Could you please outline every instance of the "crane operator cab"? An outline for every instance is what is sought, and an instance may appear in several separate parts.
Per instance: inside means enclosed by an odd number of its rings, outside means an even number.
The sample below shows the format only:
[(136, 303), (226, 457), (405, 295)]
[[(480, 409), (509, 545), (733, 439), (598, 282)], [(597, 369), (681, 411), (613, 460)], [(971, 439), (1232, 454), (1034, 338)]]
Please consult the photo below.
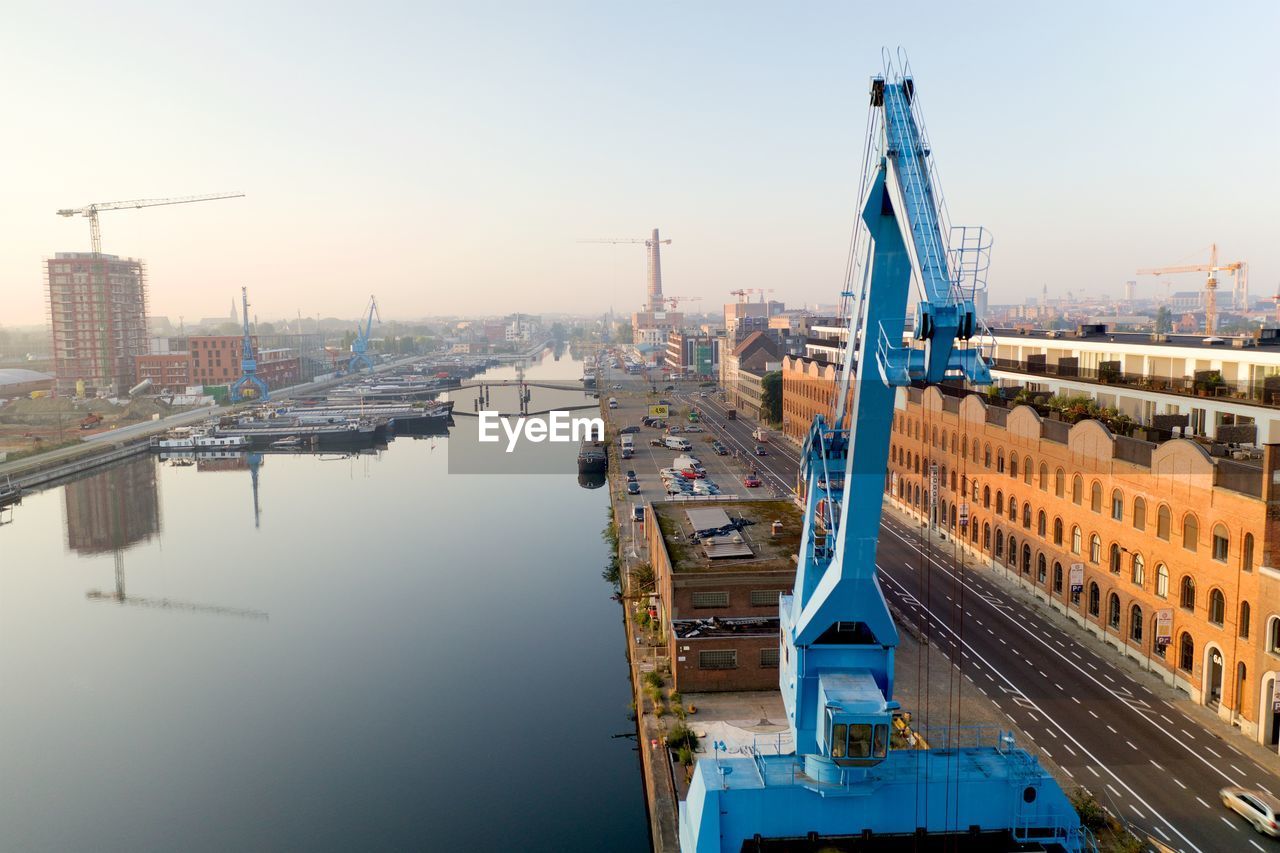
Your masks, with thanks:
[(867, 669), (841, 673), (831, 672), (820, 674), (818, 682), (818, 704), (824, 709), (823, 723), (818, 734), (820, 754), (806, 756), (806, 774), (822, 782), (838, 784), (846, 783), (861, 775), (854, 768), (873, 766), (883, 761), (888, 753), (893, 709), (899, 703), (886, 701), (872, 674)]

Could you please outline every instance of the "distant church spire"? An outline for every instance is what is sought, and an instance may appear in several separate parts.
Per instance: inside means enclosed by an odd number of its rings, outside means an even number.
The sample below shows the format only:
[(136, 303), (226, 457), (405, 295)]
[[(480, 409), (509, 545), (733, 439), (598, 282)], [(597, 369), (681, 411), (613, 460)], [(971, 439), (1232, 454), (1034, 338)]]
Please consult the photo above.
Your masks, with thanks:
[(231, 302), (230, 320), (234, 323), (239, 323), (236, 305), (234, 297)]

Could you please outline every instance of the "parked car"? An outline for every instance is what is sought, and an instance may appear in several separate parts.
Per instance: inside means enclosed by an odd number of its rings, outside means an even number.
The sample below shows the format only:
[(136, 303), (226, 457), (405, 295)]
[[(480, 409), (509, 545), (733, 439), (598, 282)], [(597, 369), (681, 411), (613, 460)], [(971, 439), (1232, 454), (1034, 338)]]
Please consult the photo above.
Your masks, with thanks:
[(672, 405), (670, 401), (663, 399), (658, 400), (658, 405), (668, 406), (668, 407)]
[(721, 456), (725, 456), (729, 455), (729, 450), (723, 445), (717, 445), (713, 448), (717, 454)]
[(680, 473), (687, 479), (692, 480), (701, 479), (705, 478), (705, 473), (697, 469), (691, 468), (685, 468), (687, 469), (682, 469)]
[(1280, 837), (1280, 800), (1264, 792), (1234, 787), (1220, 789), (1220, 797), (1224, 806), (1245, 818), (1258, 832), (1274, 837)]
[(702, 398), (706, 398), (709, 396), (707, 392), (699, 392), (699, 397)]
[(621, 384), (616, 383), (611, 386), (612, 390), (619, 390), (623, 387), (622, 386)]
[(627, 481), (633, 481), (637, 480), (637, 476), (635, 470), (626, 470), (625, 475)]
[(756, 488), (762, 486), (762, 481), (758, 476), (751, 474), (743, 479), (743, 486), (750, 488)]
[(666, 483), (666, 494), (671, 495), (679, 495), (687, 493), (692, 493), (691, 487), (684, 485), (682, 481), (674, 481)]
[(684, 432), (689, 433), (699, 433), (706, 432), (704, 428), (696, 424), (694, 424), (684, 428)]
[(640, 427), (635, 425), (630, 425), (619, 430), (619, 434), (632, 434), (640, 432)]
[(666, 392), (670, 392), (675, 391), (675, 386), (673, 385), (667, 385), (663, 390)]
[(767, 449), (762, 445), (756, 445), (754, 449), (755, 456), (767, 456)]
[(638, 482), (632, 480), (627, 483), (627, 487), (626, 487), (628, 495), (636, 495), (640, 494), (640, 488)]

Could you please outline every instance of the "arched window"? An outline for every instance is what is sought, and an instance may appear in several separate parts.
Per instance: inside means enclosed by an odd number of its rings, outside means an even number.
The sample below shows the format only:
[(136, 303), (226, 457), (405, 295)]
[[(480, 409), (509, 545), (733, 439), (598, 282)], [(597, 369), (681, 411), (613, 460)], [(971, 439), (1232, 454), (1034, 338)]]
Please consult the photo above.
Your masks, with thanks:
[(1082, 546), (1082, 532), (1079, 526), (1073, 526), (1071, 537), (1071, 552), (1077, 555), (1081, 554)]
[(1017, 538), (1011, 535), (1008, 541), (1008, 563), (1015, 568), (1017, 568), (1018, 562), (1018, 557)]
[(1239, 638), (1248, 639), (1250, 632), (1250, 622), (1251, 612), (1249, 603), (1246, 601), (1242, 601), (1239, 608), (1238, 631)]
[(1030, 529), (1031, 525), (1031, 511), (1029, 503), (1024, 503), (1022, 509), (1022, 522), (1024, 529)]
[(1101, 560), (1101, 540), (1099, 535), (1095, 533), (1091, 535), (1090, 543), (1089, 556), (1090, 563), (1098, 564)]
[(1254, 537), (1252, 533), (1246, 533), (1243, 538), (1242, 557), (1242, 570), (1248, 572), (1252, 572), (1254, 553)]
[(971, 455), (972, 461), (976, 464), (979, 460), (979, 441), (975, 438), (972, 443), (972, 451)]
[(989, 468), (991, 467), (991, 449), (989, 444), (984, 445), (984, 450), (983, 461), (984, 467)]
[(1054, 488), (1056, 497), (1061, 498), (1064, 496), (1065, 474), (1062, 468), (1057, 468), (1055, 472), (1055, 479)]
[(1090, 493), (1090, 501), (1091, 511), (1098, 513), (1102, 513), (1102, 488), (1100, 483), (1096, 480), (1092, 482)]
[(977, 544), (979, 536), (979, 527), (975, 520), (969, 524), (971, 541)]
[(938, 444), (938, 430), (936, 425), (932, 427), (931, 432), (930, 445), (936, 447)]
[(1212, 589), (1209, 596), (1208, 617), (1210, 622), (1219, 626), (1223, 625), (1225, 618), (1225, 599), (1223, 593), (1218, 589)]
[(989, 486), (984, 486), (982, 492), (982, 501), (984, 508), (989, 508), (991, 503), (991, 492)]
[(1198, 540), (1198, 521), (1193, 513), (1189, 513), (1183, 519), (1182, 530), (1183, 548), (1194, 553), (1197, 550)]
[(1100, 614), (1100, 590), (1096, 582), (1091, 582), (1089, 586), (1088, 609), (1089, 615), (1096, 617)]
[(1139, 605), (1135, 604), (1131, 607), (1130, 622), (1130, 640), (1141, 643), (1143, 635), (1143, 612)]
[(995, 549), (994, 554), (996, 558), (1003, 558), (1003, 532), (997, 529), (995, 536)]
[(948, 449), (948, 437), (946, 432), (944, 431), (941, 438), (941, 450), (945, 453)]
[(1003, 448), (997, 448), (997, 473), (1005, 473), (1005, 457)]
[(1048, 468), (1046, 464), (1042, 462), (1039, 467), (1039, 480), (1038, 484), (1041, 491), (1048, 491), (1049, 485), (1049, 479)]
[(1276, 654), (1280, 654), (1280, 617), (1272, 615), (1268, 620), (1267, 627), (1266, 650), (1271, 653)]
[(1030, 485), (1032, 481), (1032, 476), (1033, 464), (1030, 456), (1024, 457), (1023, 472), (1023, 477), (1024, 483)]
[(982, 549), (989, 552), (991, 548), (991, 531), (989, 523), (984, 523), (982, 533)]
[(1219, 523), (1214, 526), (1212, 534), (1212, 558), (1217, 561), (1226, 563), (1228, 559), (1229, 547), (1229, 534), (1227, 529), (1224, 524)]
[(1156, 593), (1160, 598), (1168, 598), (1168, 591), (1169, 575), (1167, 566), (1161, 562), (1157, 567), (1156, 588)]
[(1111, 502), (1111, 516), (1114, 521), (1123, 521), (1124, 511), (1124, 499), (1123, 494), (1118, 488), (1112, 491)]
[(1019, 458), (1015, 453), (1010, 455), (1010, 476), (1016, 479), (1019, 474)]
[(1077, 505), (1082, 504), (1083, 496), (1083, 481), (1079, 474), (1073, 476), (1072, 485), (1072, 501)]
[(1004, 500), (1002, 491), (996, 491), (995, 509), (996, 515), (1003, 515), (1004, 509)]
[(1120, 546), (1113, 542), (1109, 549), (1109, 570), (1114, 574), (1119, 574), (1121, 570), (1121, 564), (1122, 560)]
[(1180, 606), (1185, 609), (1194, 610), (1195, 604), (1195, 580), (1189, 575), (1184, 575), (1180, 584)]
[(1145, 499), (1138, 497), (1134, 499), (1133, 510), (1133, 516), (1132, 521), (1134, 529), (1139, 530), (1145, 530), (1146, 522), (1146, 508)]
[(956, 472), (953, 468), (950, 473), (950, 488), (954, 493), (957, 489), (957, 476)]
[(1108, 598), (1108, 623), (1109, 627), (1118, 631), (1120, 627), (1121, 619), (1121, 609), (1119, 597), (1115, 593), (1111, 593)]
[(1063, 572), (1061, 564), (1055, 561), (1053, 568), (1053, 590), (1056, 592), (1061, 593), (1063, 589)]
[(1055, 518), (1053, 529), (1053, 538), (1054, 544), (1061, 546), (1063, 543), (1063, 523), (1061, 518)]
[(1157, 519), (1157, 537), (1166, 541), (1170, 540), (1171, 518), (1171, 514), (1169, 509), (1166, 505), (1161, 505), (1158, 510)]
[(1029, 545), (1024, 543), (1022, 547), (1022, 572), (1025, 574), (1029, 574), (1031, 569), (1032, 557), (1032, 553)]
[(1047, 573), (1047, 562), (1044, 554), (1039, 554), (1037, 558), (1037, 581), (1042, 584), (1045, 582)]
[(1133, 553), (1131, 560), (1131, 581), (1136, 585), (1143, 586), (1145, 582), (1145, 562), (1143, 556), (1139, 553)]
[(1189, 633), (1184, 632), (1180, 637), (1179, 648), (1179, 668), (1187, 672), (1192, 672), (1194, 664), (1194, 643)]
[(1046, 537), (1047, 529), (1047, 517), (1044, 511), (1040, 510), (1037, 515), (1037, 535), (1042, 538)]
[(1018, 515), (1018, 503), (1015, 497), (1011, 495), (1009, 502), (1009, 517), (1011, 521), (1017, 521)]

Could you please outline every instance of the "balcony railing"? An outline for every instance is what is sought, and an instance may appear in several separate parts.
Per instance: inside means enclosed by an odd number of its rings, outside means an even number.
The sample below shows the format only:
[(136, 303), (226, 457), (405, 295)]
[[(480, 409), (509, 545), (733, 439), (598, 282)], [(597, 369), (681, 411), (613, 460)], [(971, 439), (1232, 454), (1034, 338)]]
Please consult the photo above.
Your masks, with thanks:
[(1231, 382), (1220, 379), (1210, 380), (1187, 377), (1162, 377), (1111, 370), (997, 358), (993, 370), (1022, 373), (1031, 376), (1040, 376), (1122, 387), (1151, 392), (1239, 401), (1257, 405), (1280, 408), (1280, 377), (1268, 382)]

